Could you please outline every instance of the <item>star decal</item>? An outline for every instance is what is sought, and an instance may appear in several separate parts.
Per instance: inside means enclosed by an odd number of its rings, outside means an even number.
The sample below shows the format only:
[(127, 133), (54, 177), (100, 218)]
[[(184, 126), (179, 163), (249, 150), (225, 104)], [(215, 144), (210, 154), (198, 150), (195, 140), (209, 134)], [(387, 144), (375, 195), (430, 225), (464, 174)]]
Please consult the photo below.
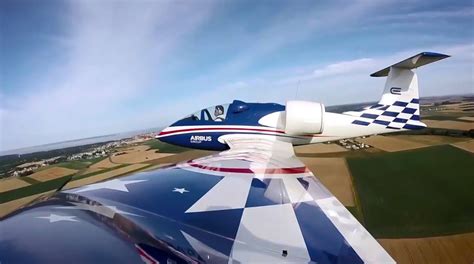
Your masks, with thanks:
[(98, 183), (86, 186), (79, 190), (73, 192), (76, 193), (94, 190), (103, 189), (107, 189), (120, 191), (125, 192), (129, 192), (127, 185), (146, 181), (147, 180), (124, 180), (114, 179), (114, 180)]
[(78, 220), (73, 218), (75, 218), (75, 216), (67, 216), (52, 214), (48, 215), (50, 216), (45, 216), (37, 217), (35, 218), (42, 219), (48, 219), (50, 223), (58, 222), (63, 221), (78, 222)]
[(184, 188), (173, 188), (175, 189), (171, 192), (180, 192), (178, 193), (182, 194), (186, 192), (190, 192)]

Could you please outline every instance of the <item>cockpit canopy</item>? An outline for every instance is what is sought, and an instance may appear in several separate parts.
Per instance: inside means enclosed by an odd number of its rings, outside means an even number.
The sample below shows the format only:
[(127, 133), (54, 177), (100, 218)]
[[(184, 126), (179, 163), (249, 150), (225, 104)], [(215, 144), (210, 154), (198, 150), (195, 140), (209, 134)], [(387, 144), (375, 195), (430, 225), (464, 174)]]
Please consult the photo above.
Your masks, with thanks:
[(231, 104), (220, 104), (222, 105), (218, 105), (206, 108), (196, 112), (184, 118), (183, 120), (187, 119), (192, 120), (200, 120), (209, 121), (220, 122), (225, 121), (228, 111), (229, 105)]
[(221, 104), (206, 108), (196, 112), (181, 119), (172, 124), (171, 126), (183, 126), (206, 125), (220, 125), (218, 124), (227, 125), (231, 124), (238, 125), (259, 125), (258, 121), (264, 116), (277, 111), (284, 111), (285, 107), (282, 105), (271, 103), (247, 103), (239, 100), (235, 100), (229, 104)]

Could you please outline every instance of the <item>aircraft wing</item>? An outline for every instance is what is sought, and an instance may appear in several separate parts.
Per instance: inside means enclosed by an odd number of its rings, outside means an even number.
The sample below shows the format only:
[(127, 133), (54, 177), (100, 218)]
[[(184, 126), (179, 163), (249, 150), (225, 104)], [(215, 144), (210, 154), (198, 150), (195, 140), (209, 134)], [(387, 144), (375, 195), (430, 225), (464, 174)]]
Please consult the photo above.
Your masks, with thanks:
[(231, 150), (156, 170), (138, 173), (129, 176), (63, 191), (44, 197), (4, 218), (0, 223), (0, 263), (49, 262), (95, 263), (99, 262), (140, 263), (239, 263), (278, 263), (282, 262), (309, 263), (394, 263), (393, 259), (349, 212), (312, 174), (295, 156), (292, 144), (260, 138), (234, 135), (225, 139)]

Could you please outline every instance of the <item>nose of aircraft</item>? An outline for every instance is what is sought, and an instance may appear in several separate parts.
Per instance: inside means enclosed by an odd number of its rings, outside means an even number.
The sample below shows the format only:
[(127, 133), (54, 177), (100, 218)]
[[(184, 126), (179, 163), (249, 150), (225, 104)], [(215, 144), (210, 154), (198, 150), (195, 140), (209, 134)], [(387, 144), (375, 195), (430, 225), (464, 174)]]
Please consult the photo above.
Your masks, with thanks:
[(170, 127), (168, 127), (166, 128), (161, 131), (156, 135), (155, 134), (155, 139), (158, 139), (163, 142), (168, 143), (166, 135), (167, 135), (166, 130)]

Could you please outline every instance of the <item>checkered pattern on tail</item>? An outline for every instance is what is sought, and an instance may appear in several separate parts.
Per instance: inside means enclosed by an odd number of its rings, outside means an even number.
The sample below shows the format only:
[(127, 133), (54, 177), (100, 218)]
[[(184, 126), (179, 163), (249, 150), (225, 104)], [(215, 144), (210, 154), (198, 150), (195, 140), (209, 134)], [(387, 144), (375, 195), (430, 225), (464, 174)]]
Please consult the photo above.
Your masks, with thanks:
[(381, 125), (386, 127), (386, 128), (399, 130), (400, 129), (408, 129), (410, 130), (423, 128), (427, 126), (420, 121), (419, 100), (420, 99), (414, 98), (410, 101), (405, 102), (403, 101), (396, 101), (390, 105), (377, 104), (369, 107), (359, 112), (352, 112), (351, 115), (357, 115), (359, 118), (353, 121), (352, 124), (365, 126), (374, 125)]

